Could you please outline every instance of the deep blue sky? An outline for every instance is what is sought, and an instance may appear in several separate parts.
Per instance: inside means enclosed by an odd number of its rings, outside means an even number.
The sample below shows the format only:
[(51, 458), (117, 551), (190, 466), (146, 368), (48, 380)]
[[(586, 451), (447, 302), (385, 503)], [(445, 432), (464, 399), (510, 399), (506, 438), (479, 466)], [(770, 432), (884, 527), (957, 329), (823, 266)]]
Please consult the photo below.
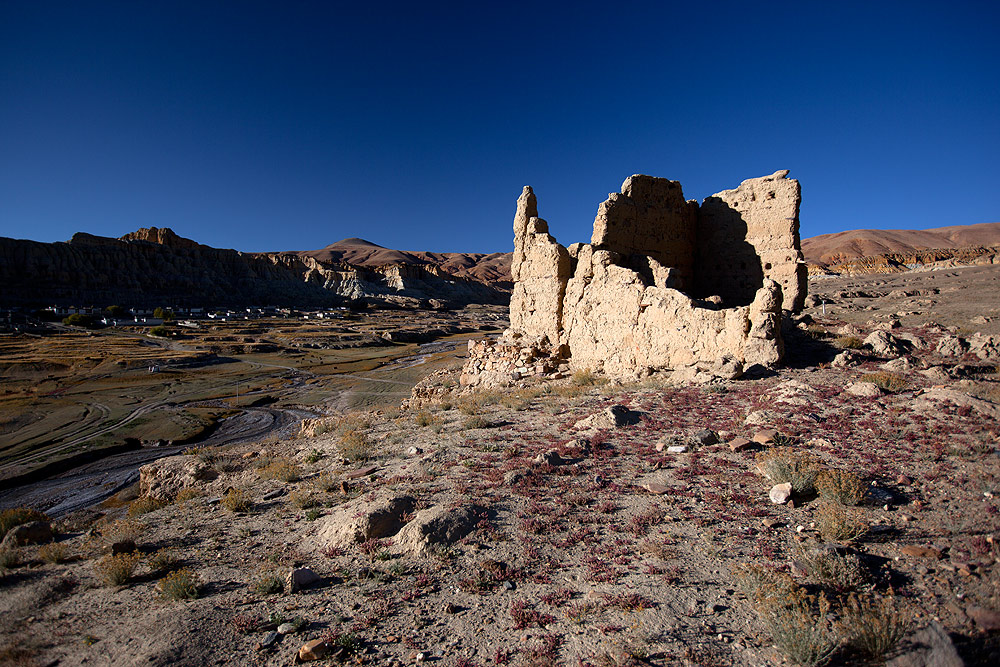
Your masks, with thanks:
[(0, 0), (0, 235), (46, 241), (67, 240), (76, 230), (116, 237), (143, 226), (165, 226), (205, 244), (248, 251), (314, 249), (353, 235), (398, 249), (495, 252), (511, 249), (511, 219), (522, 184), (534, 185), (541, 213), (560, 242), (588, 241), (597, 205), (631, 173), (644, 173), (680, 180), (688, 198), (699, 198), (786, 167), (803, 184), (802, 237), (854, 228), (918, 228), (1000, 221), (1000, 9), (988, 2), (616, 3), (451, 3), (218, 2)]

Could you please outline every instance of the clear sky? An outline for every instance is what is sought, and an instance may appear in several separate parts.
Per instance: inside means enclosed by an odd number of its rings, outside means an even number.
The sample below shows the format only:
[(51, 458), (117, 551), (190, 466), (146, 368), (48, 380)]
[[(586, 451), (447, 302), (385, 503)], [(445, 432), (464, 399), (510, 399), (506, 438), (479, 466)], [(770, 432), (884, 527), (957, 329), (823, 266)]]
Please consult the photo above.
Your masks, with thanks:
[(169, 227), (204, 244), (248, 251), (315, 249), (353, 235), (396, 249), (493, 252), (511, 250), (514, 203), (525, 183), (534, 186), (541, 213), (560, 242), (588, 241), (597, 205), (631, 173), (645, 173), (681, 181), (687, 198), (701, 198), (784, 168), (803, 183), (802, 237), (857, 228), (921, 228), (1000, 221), (1000, 7), (996, 2), (620, 2), (592, 3), (444, 2), (196, 1), (0, 0), (0, 235), (44, 241), (66, 240), (76, 231), (116, 237), (143, 226)]

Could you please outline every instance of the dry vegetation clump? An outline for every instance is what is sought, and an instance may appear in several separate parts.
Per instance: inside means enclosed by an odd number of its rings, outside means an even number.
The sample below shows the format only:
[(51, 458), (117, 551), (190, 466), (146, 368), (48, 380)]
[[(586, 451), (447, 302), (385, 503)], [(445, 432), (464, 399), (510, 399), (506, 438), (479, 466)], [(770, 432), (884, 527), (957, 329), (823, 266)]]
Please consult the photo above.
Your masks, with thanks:
[(274, 479), (289, 483), (298, 481), (301, 477), (301, 471), (298, 465), (290, 459), (286, 457), (275, 457), (262, 460), (258, 470), (259, 475), (263, 478), (268, 479)]
[(221, 502), (222, 506), (233, 513), (247, 512), (251, 509), (252, 503), (245, 492), (241, 489), (234, 488), (227, 491), (227, 493), (222, 497)]
[(118, 519), (105, 523), (99, 527), (100, 536), (110, 543), (129, 541), (135, 542), (147, 529), (147, 526), (133, 517)]
[(130, 504), (127, 512), (128, 516), (133, 517), (138, 516), (160, 509), (166, 505), (167, 503), (151, 497), (145, 496), (137, 499)]
[(174, 550), (165, 548), (158, 550), (149, 557), (147, 562), (151, 570), (155, 572), (165, 572), (177, 569), (183, 561)]
[(110, 586), (120, 586), (126, 583), (133, 575), (142, 558), (138, 551), (133, 553), (111, 554), (105, 556), (97, 561), (94, 566), (95, 573), (101, 582)]
[(774, 484), (789, 482), (796, 493), (807, 494), (815, 491), (815, 484), (820, 471), (819, 463), (808, 453), (786, 446), (782, 446), (769, 449), (759, 453), (756, 457), (757, 469)]
[(314, 494), (307, 490), (301, 489), (297, 489), (290, 493), (288, 499), (290, 504), (297, 508), (305, 510), (316, 506), (320, 503)]
[(861, 511), (856, 509), (847, 507), (837, 502), (826, 500), (820, 500), (815, 516), (816, 527), (820, 532), (824, 539), (834, 541), (845, 541), (856, 540), (868, 532), (869, 526)]
[(841, 554), (831, 549), (806, 549), (798, 546), (796, 559), (805, 567), (811, 580), (820, 585), (830, 588), (839, 593), (856, 590), (868, 583), (871, 579), (870, 574), (856, 554), (851, 553)]
[(52, 564), (58, 564), (66, 562), (70, 559), (68, 548), (66, 544), (58, 542), (54, 542), (43, 545), (38, 548), (38, 557), (45, 562)]
[(855, 336), (842, 336), (834, 339), (834, 344), (841, 349), (846, 349), (857, 350), (863, 348), (863, 341), (859, 338)]
[(595, 373), (592, 369), (586, 368), (574, 372), (571, 377), (571, 383), (576, 386), (581, 387), (586, 387), (601, 386), (608, 383), (608, 379)]
[(48, 516), (43, 513), (33, 509), (24, 507), (3, 510), (0, 514), (0, 538), (1, 540), (11, 528), (35, 521), (43, 521), (48, 520)]
[(355, 430), (346, 432), (340, 436), (338, 450), (341, 456), (349, 462), (361, 462), (371, 459), (375, 454), (375, 448), (370, 438), (364, 431), (358, 430)]
[(4, 549), (0, 549), (0, 571), (9, 570), (13, 569), (19, 566), (22, 562), (20, 549), (16, 548), (6, 548)]
[(819, 472), (816, 482), (816, 490), (821, 498), (830, 500), (846, 506), (854, 506), (862, 504), (865, 500), (868, 493), (868, 487), (859, 476), (848, 471), (830, 469)]
[(201, 584), (200, 576), (186, 568), (181, 568), (160, 579), (157, 585), (158, 592), (165, 599), (177, 601), (197, 598)]
[(310, 482), (315, 489), (320, 492), (327, 493), (340, 489), (340, 482), (336, 476), (328, 472), (324, 472), (313, 478)]
[(250, 587), (252, 591), (260, 595), (272, 595), (280, 593), (284, 591), (284, 583), (280, 576), (273, 574), (265, 574), (253, 581)]
[(892, 652), (905, 635), (910, 624), (910, 615), (903, 610), (895, 598), (874, 596), (858, 597), (852, 593), (842, 611), (841, 628), (849, 644), (872, 660), (883, 661), (888, 654)]
[(828, 663), (841, 645), (841, 638), (828, 619), (830, 605), (824, 595), (813, 596), (808, 595), (801, 589), (797, 589), (790, 597), (763, 605), (759, 610), (762, 618), (775, 644), (791, 662), (802, 667), (819, 667)]
[(194, 487), (185, 487), (178, 492), (175, 498), (175, 502), (182, 503), (205, 496), (203, 491)]
[(909, 382), (902, 376), (886, 371), (878, 371), (878, 372), (866, 374), (861, 377), (862, 381), (869, 382), (874, 384), (881, 389), (890, 393), (894, 393), (902, 390), (909, 386)]

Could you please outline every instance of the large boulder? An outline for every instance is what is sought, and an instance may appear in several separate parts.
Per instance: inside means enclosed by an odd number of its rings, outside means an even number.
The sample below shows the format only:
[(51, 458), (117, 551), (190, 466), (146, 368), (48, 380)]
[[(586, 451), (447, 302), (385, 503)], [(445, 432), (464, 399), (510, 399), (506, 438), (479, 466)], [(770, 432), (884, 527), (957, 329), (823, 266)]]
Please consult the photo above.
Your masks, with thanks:
[(440, 505), (417, 512), (414, 518), (402, 528), (394, 538), (391, 550), (396, 553), (418, 556), (427, 555), (438, 549), (445, 547), (464, 537), (472, 531), (481, 518), (484, 509), (474, 505), (450, 507)]
[(195, 488), (203, 486), (219, 477), (219, 472), (210, 465), (194, 455), (177, 455), (163, 458), (141, 466), (139, 483), (140, 495), (167, 502), (174, 500), (178, 492), (186, 488)]
[(334, 547), (342, 548), (372, 539), (380, 539), (395, 536), (406, 523), (415, 506), (415, 499), (406, 495), (387, 495), (371, 500), (363, 497), (343, 505), (335, 512), (324, 519), (316, 538), (319, 548)]

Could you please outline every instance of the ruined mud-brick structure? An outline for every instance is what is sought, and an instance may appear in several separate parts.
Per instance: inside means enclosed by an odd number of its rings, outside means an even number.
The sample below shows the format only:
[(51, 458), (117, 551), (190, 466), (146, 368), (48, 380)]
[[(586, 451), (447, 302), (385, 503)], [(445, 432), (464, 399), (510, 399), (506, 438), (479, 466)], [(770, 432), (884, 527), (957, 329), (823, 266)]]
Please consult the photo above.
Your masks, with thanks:
[(783, 311), (800, 311), (806, 295), (807, 275), (798, 232), (800, 185), (782, 170), (769, 176), (744, 181), (738, 188), (717, 193), (700, 204), (685, 200), (679, 181), (634, 174), (598, 208), (590, 244), (560, 245), (548, 232), (547, 222), (538, 217), (536, 197), (527, 185), (518, 200), (514, 221), (513, 290), (510, 307), (510, 328), (497, 341), (472, 341), (461, 381), (466, 385), (504, 385), (528, 375), (543, 375), (582, 369), (601, 371), (615, 379), (630, 379), (661, 370), (693, 369), (701, 373), (735, 377), (752, 365), (770, 366), (779, 363), (784, 353), (780, 325)]

